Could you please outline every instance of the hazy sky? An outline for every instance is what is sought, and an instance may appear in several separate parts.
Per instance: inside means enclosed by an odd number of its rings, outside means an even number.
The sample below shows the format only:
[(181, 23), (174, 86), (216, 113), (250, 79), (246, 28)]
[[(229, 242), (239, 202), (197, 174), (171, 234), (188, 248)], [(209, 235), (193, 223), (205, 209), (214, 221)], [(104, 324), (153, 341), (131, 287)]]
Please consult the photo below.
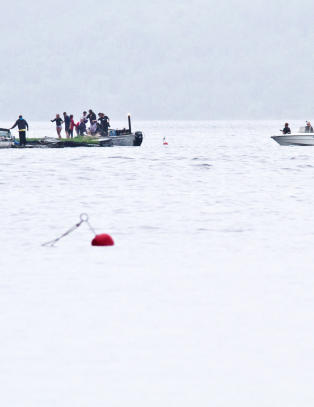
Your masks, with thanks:
[(76, 114), (88, 108), (106, 112), (112, 119), (123, 118), (129, 110), (136, 119), (239, 119), (253, 118), (314, 119), (314, 2), (305, 0), (219, 0), (131, 0), (47, 1), (1, 0), (1, 68), (1, 107), (0, 120), (11, 120), (21, 112), (31, 120), (46, 120), (63, 111)]

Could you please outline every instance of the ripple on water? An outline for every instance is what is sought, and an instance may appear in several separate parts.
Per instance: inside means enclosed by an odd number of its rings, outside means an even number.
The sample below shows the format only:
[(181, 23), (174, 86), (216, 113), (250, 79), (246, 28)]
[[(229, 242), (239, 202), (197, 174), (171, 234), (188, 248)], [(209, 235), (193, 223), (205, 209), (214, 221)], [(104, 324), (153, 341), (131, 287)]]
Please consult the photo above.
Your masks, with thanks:
[(314, 168), (314, 165), (308, 164), (300, 164), (296, 167), (301, 168)]
[(121, 156), (110, 156), (107, 158), (112, 159), (121, 159), (130, 160), (134, 160), (135, 158), (136, 157)]
[(193, 166), (197, 168), (203, 169), (207, 170), (205, 169), (209, 169), (213, 166), (210, 164), (205, 163), (201, 164), (194, 164)]

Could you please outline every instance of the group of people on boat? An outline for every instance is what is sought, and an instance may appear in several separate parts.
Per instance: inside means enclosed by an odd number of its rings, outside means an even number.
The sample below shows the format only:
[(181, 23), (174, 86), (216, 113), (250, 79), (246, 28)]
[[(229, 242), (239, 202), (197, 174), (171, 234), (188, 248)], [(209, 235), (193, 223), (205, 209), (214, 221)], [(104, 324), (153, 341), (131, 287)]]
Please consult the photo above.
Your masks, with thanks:
[[(98, 118), (91, 108), (88, 112), (84, 111), (81, 118), (79, 122), (75, 123), (73, 114), (69, 115), (65, 112), (63, 114), (63, 118), (61, 118), (60, 114), (56, 114), (56, 117), (50, 121), (56, 123), (56, 128), (57, 134), (59, 139), (61, 139), (62, 125), (65, 124), (65, 130), (66, 138), (73, 138), (74, 130), (75, 130), (77, 136), (82, 136), (89, 135), (94, 136), (98, 134), (102, 136), (108, 136), (108, 130), (110, 126), (110, 120), (108, 116), (103, 113), (98, 113)], [(26, 133), (29, 129), (29, 125), (22, 115), (19, 115), (18, 119), (10, 129), (15, 129), (13, 128), (18, 127), (19, 137), (19, 142), (20, 146), (26, 146)], [(90, 126), (88, 127), (86, 126), (89, 121)]]
[[(102, 136), (107, 136), (110, 125), (109, 117), (103, 113), (98, 113), (98, 118), (91, 108), (88, 112), (84, 111), (81, 118), (79, 122), (75, 122), (73, 115), (68, 115), (65, 111), (63, 114), (63, 118), (61, 118), (60, 114), (56, 114), (56, 116), (51, 122), (56, 122), (56, 128), (57, 134), (59, 139), (61, 139), (62, 125), (64, 122), (66, 138), (73, 138), (74, 129), (77, 136), (82, 136), (89, 135), (94, 136), (99, 133)], [(87, 126), (88, 121), (90, 125), (87, 129)]]
[[(307, 120), (306, 125), (304, 128), (304, 132), (307, 133), (314, 133), (313, 127), (309, 121), (308, 122)], [(281, 131), (284, 135), (291, 134), (291, 130), (289, 126), (289, 123), (285, 123), (285, 125), (283, 129)]]

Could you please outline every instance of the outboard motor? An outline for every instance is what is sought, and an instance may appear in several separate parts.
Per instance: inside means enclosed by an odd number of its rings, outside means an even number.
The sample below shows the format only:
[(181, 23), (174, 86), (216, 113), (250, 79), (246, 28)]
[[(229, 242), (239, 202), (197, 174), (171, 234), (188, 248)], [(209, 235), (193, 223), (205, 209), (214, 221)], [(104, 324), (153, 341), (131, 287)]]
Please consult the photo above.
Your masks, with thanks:
[(143, 135), (141, 131), (137, 131), (136, 133), (135, 131), (135, 135), (133, 145), (136, 146), (140, 146), (142, 143), (143, 139)]

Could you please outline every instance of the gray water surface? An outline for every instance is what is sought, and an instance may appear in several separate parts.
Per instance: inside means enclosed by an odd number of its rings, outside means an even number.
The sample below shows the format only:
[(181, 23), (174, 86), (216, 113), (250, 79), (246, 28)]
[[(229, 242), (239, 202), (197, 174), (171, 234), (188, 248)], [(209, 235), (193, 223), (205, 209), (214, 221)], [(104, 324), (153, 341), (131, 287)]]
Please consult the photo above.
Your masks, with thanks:
[[(314, 396), (312, 388), (313, 338), (314, 182), (314, 147), (281, 147), (269, 138), (282, 126), (282, 122), (138, 122), (133, 126), (146, 132), (141, 148), (16, 149), (0, 150), (0, 185), (2, 214), (0, 224), (1, 249), (0, 320), (0, 364), (1, 396), (8, 406), (173, 406), (226, 406), (313, 405)], [(95, 248), (90, 245), (93, 235), (85, 224), (52, 248), (41, 247), (42, 243), (57, 237), (77, 222), (82, 211), (89, 214), (91, 223), (98, 233), (109, 233), (117, 244), (110, 248)], [(53, 126), (35, 122), (32, 126), (32, 136), (54, 136)], [(165, 135), (169, 143), (167, 147), (161, 143)]]

